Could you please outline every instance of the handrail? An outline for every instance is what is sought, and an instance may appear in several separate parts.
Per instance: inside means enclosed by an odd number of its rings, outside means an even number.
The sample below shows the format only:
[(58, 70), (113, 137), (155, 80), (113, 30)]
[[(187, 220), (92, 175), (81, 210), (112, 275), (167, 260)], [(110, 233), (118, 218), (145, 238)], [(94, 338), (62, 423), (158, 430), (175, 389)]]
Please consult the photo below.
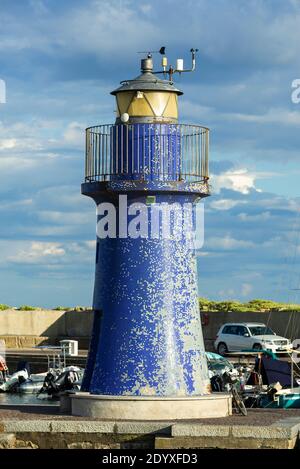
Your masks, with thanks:
[(200, 125), (155, 123), (151, 124), (134, 124), (130, 125), (116, 124), (102, 125), (86, 128), (86, 147), (85, 182), (123, 180), (141, 180), (207, 182), (209, 175), (208, 161), (209, 157), (209, 129)]

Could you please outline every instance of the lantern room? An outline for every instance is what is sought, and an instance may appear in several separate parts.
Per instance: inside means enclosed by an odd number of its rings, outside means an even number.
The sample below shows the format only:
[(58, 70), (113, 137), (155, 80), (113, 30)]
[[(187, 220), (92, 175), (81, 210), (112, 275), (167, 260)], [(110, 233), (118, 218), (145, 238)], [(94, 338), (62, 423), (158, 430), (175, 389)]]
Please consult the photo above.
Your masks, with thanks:
[(120, 87), (110, 93), (116, 97), (117, 116), (116, 123), (158, 122), (165, 123), (177, 123), (178, 119), (178, 108), (177, 97), (184, 93), (175, 87), (171, 81), (159, 79), (153, 71), (153, 59), (150, 57), (141, 60), (141, 75), (132, 80), (122, 81)]

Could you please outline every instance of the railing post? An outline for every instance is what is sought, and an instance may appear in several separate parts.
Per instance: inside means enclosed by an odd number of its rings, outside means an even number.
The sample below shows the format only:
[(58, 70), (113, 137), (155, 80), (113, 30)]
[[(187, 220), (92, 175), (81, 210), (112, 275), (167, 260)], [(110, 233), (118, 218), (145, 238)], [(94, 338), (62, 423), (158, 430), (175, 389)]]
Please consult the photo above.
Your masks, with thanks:
[(207, 129), (206, 132), (206, 144), (205, 161), (205, 177), (208, 177), (209, 175), (209, 129)]
[(86, 129), (85, 140), (86, 140), (85, 157), (85, 179), (87, 182), (88, 174), (88, 131), (89, 133), (88, 129)]

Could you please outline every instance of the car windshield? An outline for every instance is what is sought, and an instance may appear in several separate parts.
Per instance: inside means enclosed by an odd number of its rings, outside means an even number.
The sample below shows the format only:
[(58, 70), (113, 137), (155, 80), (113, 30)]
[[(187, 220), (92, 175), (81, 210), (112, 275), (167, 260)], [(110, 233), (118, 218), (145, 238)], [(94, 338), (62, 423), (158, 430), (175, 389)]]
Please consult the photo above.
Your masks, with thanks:
[(255, 336), (264, 335), (275, 335), (275, 334), (269, 327), (265, 326), (251, 326), (253, 327), (249, 327), (249, 329), (251, 333), (251, 335)]

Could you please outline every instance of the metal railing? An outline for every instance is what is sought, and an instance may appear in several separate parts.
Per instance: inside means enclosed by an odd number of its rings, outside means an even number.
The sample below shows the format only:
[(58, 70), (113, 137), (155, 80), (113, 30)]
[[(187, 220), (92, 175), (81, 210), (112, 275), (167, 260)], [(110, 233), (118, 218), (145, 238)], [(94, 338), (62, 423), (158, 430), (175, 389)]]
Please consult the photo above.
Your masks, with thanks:
[(108, 125), (101, 125), (86, 129), (86, 149), (85, 182), (123, 180), (134, 180), (145, 181), (149, 180), (166, 181), (186, 181), (190, 182), (207, 181), (209, 176), (208, 158), (209, 150), (209, 129), (197, 125), (175, 124), (156, 124)]

